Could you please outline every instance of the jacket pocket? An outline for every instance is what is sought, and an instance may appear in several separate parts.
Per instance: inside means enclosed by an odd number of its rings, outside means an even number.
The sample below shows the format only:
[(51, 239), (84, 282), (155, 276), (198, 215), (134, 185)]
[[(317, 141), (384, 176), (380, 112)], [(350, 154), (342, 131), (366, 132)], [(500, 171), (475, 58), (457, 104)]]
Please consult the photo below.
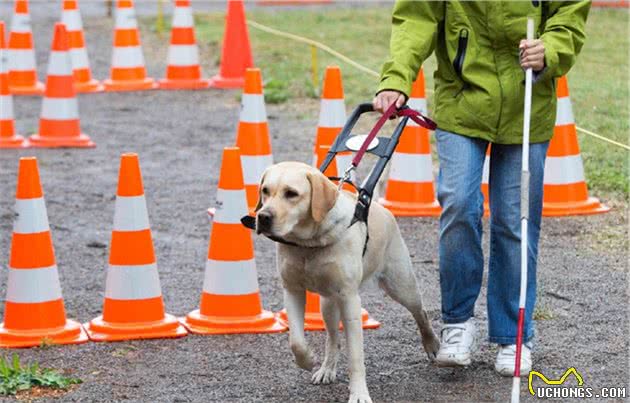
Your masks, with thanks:
[(468, 43), (468, 34), (469, 34), (468, 30), (464, 28), (459, 31), (459, 35), (458, 44), (456, 55), (453, 61), (453, 67), (457, 75), (462, 78), (463, 65), (465, 60)]

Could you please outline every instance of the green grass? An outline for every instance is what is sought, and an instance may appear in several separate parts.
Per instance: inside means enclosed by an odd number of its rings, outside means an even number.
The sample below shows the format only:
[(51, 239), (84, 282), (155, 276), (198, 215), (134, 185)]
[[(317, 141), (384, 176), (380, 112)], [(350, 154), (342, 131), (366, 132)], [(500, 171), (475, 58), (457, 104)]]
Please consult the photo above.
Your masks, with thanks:
[(26, 365), (21, 364), (18, 356), (15, 353), (10, 361), (2, 356), (0, 359), (0, 395), (13, 395), (21, 391), (25, 391), (35, 387), (41, 387), (57, 389), (66, 389), (72, 385), (81, 383), (81, 379), (72, 378), (61, 375), (57, 371), (49, 369), (41, 369), (37, 363)]
[[(628, 55), (629, 49), (628, 10), (592, 9), (587, 28), (588, 39), (577, 64), (568, 76), (575, 117), (578, 125), (628, 145), (629, 119), (628, 103), (629, 99), (628, 87), (629, 77)], [(370, 69), (377, 71), (387, 56), (390, 31), (390, 8), (370, 7), (360, 8), (335, 8), (275, 10), (248, 10), (248, 18), (271, 27), (320, 41)], [(275, 103), (317, 97), (319, 90), (311, 85), (311, 51), (309, 46), (272, 35), (250, 27), (249, 31), (256, 65), (261, 67), (265, 81), (272, 84), (268, 88), (267, 101)], [(592, 193), (600, 197), (627, 201), (629, 192), (628, 161), (629, 152), (583, 134), (579, 134), (587, 180)], [(366, 74), (323, 52), (317, 51), (320, 81), (325, 65), (336, 64), (342, 68), (347, 107), (372, 99), (378, 79)], [(196, 15), (197, 34), (200, 42), (210, 46), (216, 56), (216, 68), (219, 64), (224, 20), (222, 13)], [(434, 88), (432, 75), (436, 65), (433, 55), (424, 65), (427, 89)], [(431, 107), (431, 97), (429, 92), (429, 107)]]

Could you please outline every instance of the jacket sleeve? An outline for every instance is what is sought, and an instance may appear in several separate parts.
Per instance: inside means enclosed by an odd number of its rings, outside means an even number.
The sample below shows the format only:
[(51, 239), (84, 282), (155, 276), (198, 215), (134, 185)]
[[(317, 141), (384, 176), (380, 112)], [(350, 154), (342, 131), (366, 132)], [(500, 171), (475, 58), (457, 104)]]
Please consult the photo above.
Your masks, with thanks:
[(395, 90), (403, 93), (408, 97), (413, 83), (424, 60), (430, 56), (436, 46), (438, 24), (443, 21), (444, 11), (444, 3), (440, 1), (419, 1), (397, 0), (394, 6), (392, 20), (392, 30), (390, 42), (390, 53), (389, 58), (382, 67), (380, 82), (376, 93), (386, 90)]
[(588, 14), (591, 5), (591, 1), (582, 0), (580, 1), (552, 1), (548, 2), (548, 15), (544, 30), (541, 37), (545, 47), (545, 53), (546, 75), (557, 77), (565, 75), (573, 65), (585, 41), (585, 27)]

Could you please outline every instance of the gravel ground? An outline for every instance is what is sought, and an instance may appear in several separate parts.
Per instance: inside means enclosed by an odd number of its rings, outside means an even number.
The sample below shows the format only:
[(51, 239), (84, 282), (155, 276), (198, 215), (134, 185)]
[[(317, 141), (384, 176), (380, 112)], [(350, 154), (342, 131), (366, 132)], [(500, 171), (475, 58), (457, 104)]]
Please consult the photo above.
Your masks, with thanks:
[[(98, 144), (93, 150), (53, 150), (1, 151), (0, 162), (0, 289), (5, 290), (17, 161), (20, 155), (38, 156), (68, 316), (85, 322), (101, 313), (119, 156), (123, 151), (139, 152), (164, 296), (167, 311), (180, 316), (197, 307), (205, 262), (209, 225), (204, 213), (215, 193), (221, 148), (232, 143), (239, 110), (236, 92), (211, 90), (199, 92), (154, 92), (82, 95), (80, 101), (83, 130)], [(344, 401), (347, 397), (347, 368), (342, 357), (339, 383), (328, 386), (310, 386), (308, 374), (297, 369), (289, 353), (287, 334), (206, 337), (192, 336), (177, 340), (140, 341), (20, 350), (23, 361), (37, 360), (44, 366), (66, 370), (85, 380), (82, 385), (62, 398), (66, 401), (206, 402), (211, 401)], [(625, 204), (612, 202), (615, 211), (606, 215), (586, 218), (545, 219), (541, 242), (539, 312), (535, 368), (552, 378), (574, 365), (582, 374), (587, 387), (627, 386), (629, 373), (627, 217)], [(367, 377), (374, 401), (507, 401), (512, 380), (495, 376), (492, 366), (495, 348), (484, 343), (470, 368), (461, 370), (435, 368), (426, 361), (412, 317), (378, 290), (368, 287), (363, 294), (365, 308), (384, 325), (365, 334)], [(428, 312), (439, 328), (439, 306), (436, 219), (402, 219), (399, 225), (412, 253)], [(317, 101), (307, 101), (303, 120), (287, 117), (287, 106), (268, 107), (275, 160), (298, 159), (308, 162), (316, 120)], [(260, 286), (265, 309), (281, 310), (281, 290), (277, 281), (273, 243), (265, 239), (256, 239), (256, 255)], [(102, 78), (108, 74), (111, 21), (88, 16), (84, 23), (95, 77)], [(33, 17), (40, 69), (42, 78), (53, 20), (38, 2)], [(20, 133), (31, 133), (36, 129), (41, 100), (22, 96), (14, 101)], [(163, 74), (166, 46), (143, 31), (149, 73), (158, 78)], [(324, 333), (308, 334), (317, 353), (323, 352)], [(480, 297), (477, 313), (485, 337), (485, 294)], [(217, 57), (201, 49), (205, 67)]]

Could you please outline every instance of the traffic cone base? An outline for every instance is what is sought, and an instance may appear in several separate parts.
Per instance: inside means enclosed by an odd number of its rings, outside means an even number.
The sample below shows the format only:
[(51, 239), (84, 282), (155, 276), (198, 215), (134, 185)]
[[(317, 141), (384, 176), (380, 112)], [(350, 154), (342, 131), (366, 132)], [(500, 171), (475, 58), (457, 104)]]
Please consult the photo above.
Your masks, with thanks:
[(85, 134), (80, 134), (79, 136), (63, 137), (44, 137), (37, 134), (34, 134), (27, 139), (26, 143), (26, 147), (35, 148), (61, 148), (65, 147), (80, 148), (91, 148), (95, 147), (95, 143)]
[(0, 347), (5, 348), (21, 348), (41, 346), (43, 344), (56, 344), (61, 345), (86, 343), (89, 339), (85, 331), (79, 323), (68, 319), (63, 327), (58, 329), (46, 329), (44, 333), (42, 330), (27, 330), (23, 331), (11, 330), (5, 328), (4, 323), (0, 324)]
[[(27, 143), (23, 137), (19, 135), (15, 135), (9, 138), (4, 138), (0, 137), (0, 149), (15, 148), (25, 148), (27, 147)], [(5, 129), (0, 129), (0, 130), (4, 130)]]
[(104, 80), (103, 84), (105, 92), (139, 91), (140, 90), (149, 90), (158, 88), (158, 85), (153, 78), (148, 77), (143, 79), (137, 80), (133, 80), (117, 81), (110, 79)]
[[(321, 331), (326, 330), (324, 321), (321, 313), (305, 312), (304, 329), (308, 331)], [(370, 318), (368, 313), (364, 308), (361, 311), (362, 329), (375, 329), (380, 327), (380, 322)], [(288, 327), (288, 317), (285, 309), (284, 309), (278, 313), (278, 318), (281, 323)], [(340, 322), (339, 328), (343, 330), (343, 326)]]
[[(586, 200), (568, 203), (561, 203), (545, 202), (544, 216), (550, 217), (554, 217), (578, 215), (591, 215), (605, 213), (610, 211), (610, 207), (603, 205), (600, 200), (594, 197), (588, 197)], [(550, 185), (546, 185), (548, 188)]]
[(100, 92), (104, 91), (104, 87), (98, 80), (94, 79), (90, 79), (89, 81), (77, 82), (76, 79), (76, 73), (75, 75), (75, 82), (74, 86), (76, 91), (80, 93), (91, 93)]
[(264, 310), (258, 315), (246, 317), (224, 317), (202, 315), (199, 310), (194, 310), (181, 320), (182, 324), (192, 333), (199, 334), (234, 334), (257, 333), (275, 333), (287, 331), (287, 327), (278, 320), (272, 312)]
[[(10, 90), (13, 95), (26, 95), (39, 96), (43, 95), (45, 91), (45, 87), (44, 83), (38, 81), (32, 86), (22, 86), (10, 85)], [(9, 80), (11, 81), (14, 79), (10, 78), (15, 74), (10, 74)]]
[(190, 80), (184, 79), (180, 80), (166, 79), (160, 79), (159, 82), (159, 88), (162, 89), (172, 90), (183, 89), (204, 89), (210, 87), (210, 79), (202, 79)]
[(221, 76), (219, 73), (211, 78), (209, 83), (210, 87), (224, 89), (243, 88), (245, 81), (243, 77), (230, 78)]
[(178, 321), (175, 317), (169, 314), (165, 314), (162, 320), (149, 322), (117, 323), (109, 323), (103, 320), (103, 316), (99, 316), (88, 323), (84, 324), (91, 341), (116, 341), (140, 339), (171, 338), (177, 338), (186, 336), (188, 332)]
[(382, 205), (389, 210), (396, 216), (404, 217), (427, 216), (439, 216), (441, 213), (441, 207), (437, 201), (426, 203), (410, 203), (389, 201), (383, 198), (379, 198), (378, 203)]

